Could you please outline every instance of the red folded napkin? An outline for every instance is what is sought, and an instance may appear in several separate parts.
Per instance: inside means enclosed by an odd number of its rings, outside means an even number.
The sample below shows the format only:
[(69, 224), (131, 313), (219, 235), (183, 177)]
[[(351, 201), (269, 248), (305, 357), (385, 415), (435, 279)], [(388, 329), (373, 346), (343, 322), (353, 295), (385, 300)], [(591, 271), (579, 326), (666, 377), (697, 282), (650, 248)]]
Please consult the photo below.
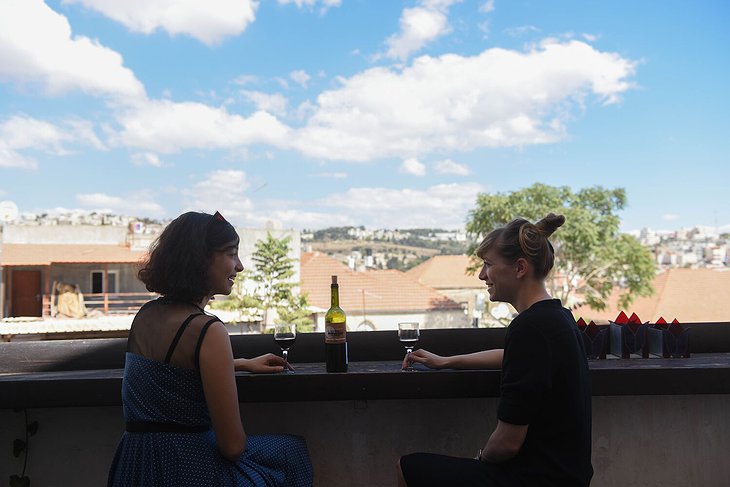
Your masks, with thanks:
[(626, 324), (627, 324), (629, 320), (625, 313), (621, 311), (614, 322), (621, 325)]
[(672, 321), (672, 322), (668, 327), (668, 331), (677, 338), (684, 330), (684, 329), (681, 325), (676, 318)]
[(585, 331), (588, 336), (592, 339), (594, 339), (599, 333), (601, 331), (599, 327), (591, 320), (587, 326), (586, 327)]
[(636, 333), (639, 328), (642, 324), (641, 320), (639, 318), (636, 314), (637, 313), (632, 313), (632, 314), (629, 318), (627, 324), (630, 330), (634, 333)]

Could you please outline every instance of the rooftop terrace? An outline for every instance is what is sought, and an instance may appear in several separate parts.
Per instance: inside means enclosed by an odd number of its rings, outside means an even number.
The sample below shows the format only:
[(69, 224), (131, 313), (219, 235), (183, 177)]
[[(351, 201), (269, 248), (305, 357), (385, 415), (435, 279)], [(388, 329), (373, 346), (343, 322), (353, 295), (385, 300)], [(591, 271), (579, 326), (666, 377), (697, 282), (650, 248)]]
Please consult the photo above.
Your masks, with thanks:
[[(318, 486), (394, 486), (394, 461), (400, 454), (422, 450), (468, 456), (478, 449), (494, 427), (500, 371), (423, 371), (402, 374), (398, 368), (403, 351), (393, 332), (348, 333), (352, 365), (348, 374), (328, 374), (323, 371), (322, 334), (302, 334), (290, 356), (297, 367), (295, 374), (266, 376), (237, 373), (242, 418), (248, 433), (285, 432), (307, 437)], [(596, 472), (592, 486), (730, 486), (730, 464), (725, 460), (730, 442), (730, 323), (690, 324), (692, 357), (688, 359), (609, 359), (590, 362), (593, 385), (593, 461)], [(38, 421), (38, 433), (30, 439), (31, 447), (26, 473), (36, 485), (102, 486), (123, 425), (120, 397), (124, 339), (0, 343), (0, 443), (8, 445), (24, 434), (25, 416), (13, 408), (25, 408), (29, 422)], [(445, 355), (501, 346), (504, 329), (469, 329), (465, 330), (424, 330), (420, 345)], [(232, 336), (235, 356), (247, 356), (276, 350), (270, 335)], [(9, 449), (0, 465), (0, 478), (21, 472), (23, 458), (13, 458)]]

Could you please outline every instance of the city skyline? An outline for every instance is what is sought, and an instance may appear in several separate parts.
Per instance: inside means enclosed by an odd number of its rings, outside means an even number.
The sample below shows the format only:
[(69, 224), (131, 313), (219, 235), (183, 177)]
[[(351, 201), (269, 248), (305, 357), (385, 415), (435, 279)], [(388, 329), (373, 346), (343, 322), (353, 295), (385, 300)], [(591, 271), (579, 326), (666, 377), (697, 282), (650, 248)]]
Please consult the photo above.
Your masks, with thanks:
[(121, 3), (102, 0), (11, 0), (0, 3), (0, 201), (12, 201), (23, 212), (52, 212), (59, 209), (99, 210), (165, 220), (187, 210), (220, 211), (236, 225), (257, 227), (271, 221), (283, 227), (310, 229), (349, 225), (373, 228), (462, 228), (479, 192), (510, 192), (538, 182), (577, 189), (597, 185), (626, 188), (629, 204), (620, 214), (624, 232), (647, 228), (666, 230), (700, 226), (730, 230), (730, 175), (726, 85), (730, 84), (729, 4), (719, 1), (643, 3), (625, 2), (458, 0), (383, 1), (311, 0), (176, 2), (174, 10), (166, 0)]

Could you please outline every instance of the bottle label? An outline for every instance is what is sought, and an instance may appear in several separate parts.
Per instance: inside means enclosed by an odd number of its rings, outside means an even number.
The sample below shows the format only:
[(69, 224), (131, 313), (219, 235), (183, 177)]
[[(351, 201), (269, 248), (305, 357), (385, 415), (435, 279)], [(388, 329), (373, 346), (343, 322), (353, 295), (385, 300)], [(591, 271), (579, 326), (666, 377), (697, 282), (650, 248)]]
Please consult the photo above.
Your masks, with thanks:
[(325, 328), (325, 343), (333, 344), (342, 343), (346, 343), (346, 323), (326, 323)]

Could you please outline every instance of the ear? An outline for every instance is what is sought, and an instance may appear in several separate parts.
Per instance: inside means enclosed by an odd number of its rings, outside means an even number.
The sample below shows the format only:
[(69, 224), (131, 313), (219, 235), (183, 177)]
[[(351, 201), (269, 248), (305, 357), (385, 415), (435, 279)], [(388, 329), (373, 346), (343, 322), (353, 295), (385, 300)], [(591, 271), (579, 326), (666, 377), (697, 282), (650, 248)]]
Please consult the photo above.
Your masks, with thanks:
[(530, 266), (529, 261), (522, 257), (515, 261), (516, 272), (515, 276), (519, 279), (523, 278), (529, 274)]

